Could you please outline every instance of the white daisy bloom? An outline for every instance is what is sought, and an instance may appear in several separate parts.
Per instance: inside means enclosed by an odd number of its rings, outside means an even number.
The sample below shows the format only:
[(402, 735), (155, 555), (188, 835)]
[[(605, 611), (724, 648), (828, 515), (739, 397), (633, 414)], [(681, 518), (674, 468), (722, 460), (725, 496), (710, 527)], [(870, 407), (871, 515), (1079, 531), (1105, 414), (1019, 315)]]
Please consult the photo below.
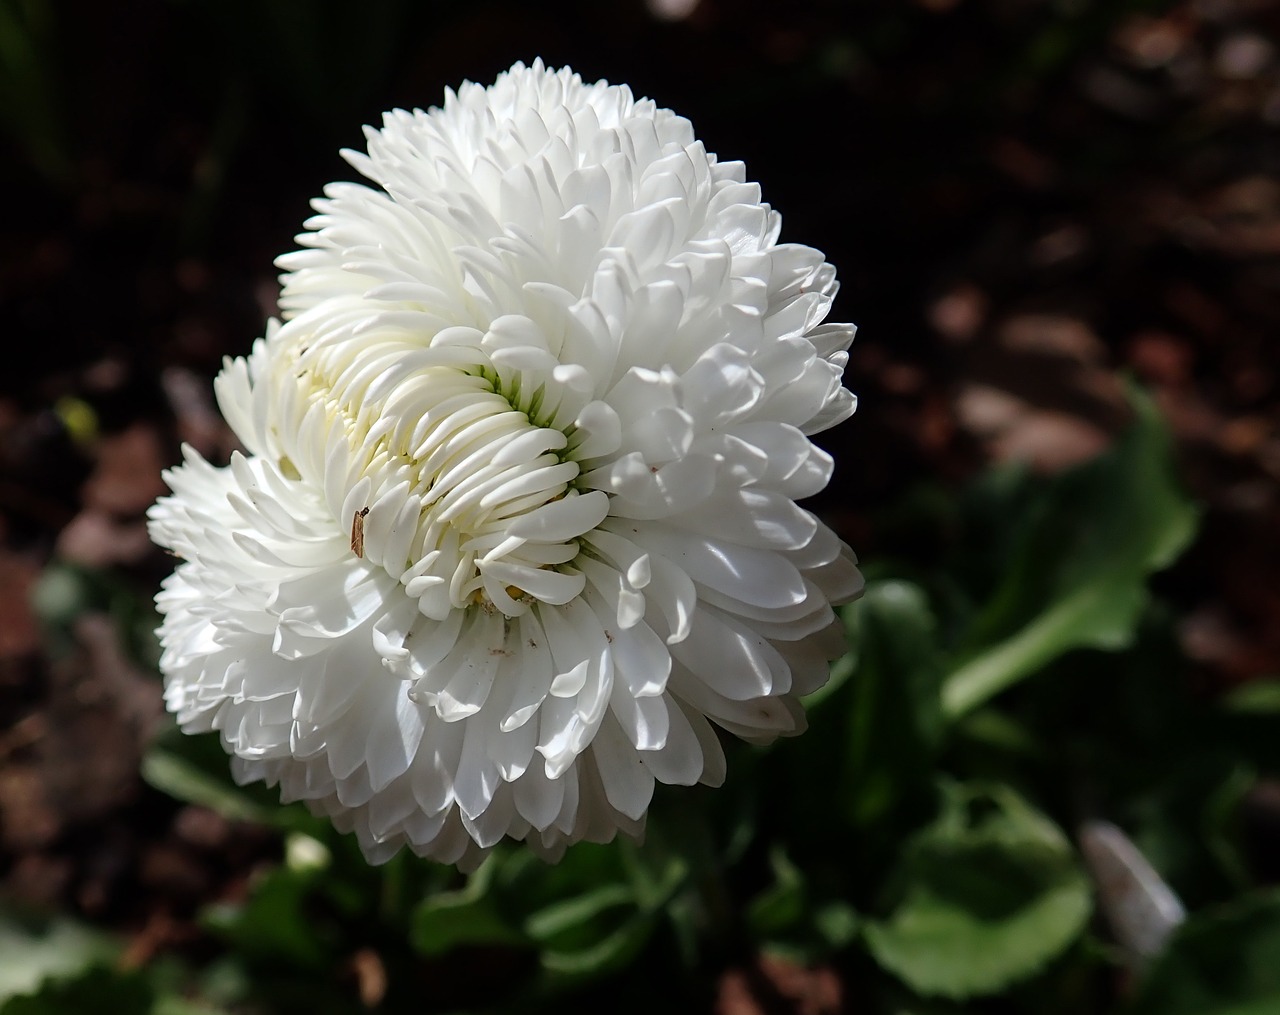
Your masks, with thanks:
[(535, 64), (515, 66), (490, 88), (467, 83), (438, 110), (389, 113), (349, 162), (375, 185), (331, 184), (294, 253), (281, 257), (283, 323), (274, 322), (247, 358), (228, 360), (215, 385), (220, 407), (246, 450), (218, 469), (189, 449), (150, 516), (152, 537), (184, 560), (158, 594), (167, 705), (187, 732), (219, 730), (238, 781), (263, 780), (354, 833), (372, 863), (401, 849), (470, 867), (506, 835), (554, 859), (572, 842), (641, 833), (655, 783), (718, 785), (726, 771), (714, 725), (760, 744), (804, 728), (798, 697), (821, 686), (844, 644), (831, 604), (857, 596), (862, 584), (851, 551), (798, 501), (827, 485), (833, 461), (808, 438), (854, 411), (841, 379), (853, 326), (822, 323), (836, 290), (834, 270), (816, 249), (777, 242), (780, 222), (738, 162), (720, 162), (696, 140), (688, 121), (627, 90)]

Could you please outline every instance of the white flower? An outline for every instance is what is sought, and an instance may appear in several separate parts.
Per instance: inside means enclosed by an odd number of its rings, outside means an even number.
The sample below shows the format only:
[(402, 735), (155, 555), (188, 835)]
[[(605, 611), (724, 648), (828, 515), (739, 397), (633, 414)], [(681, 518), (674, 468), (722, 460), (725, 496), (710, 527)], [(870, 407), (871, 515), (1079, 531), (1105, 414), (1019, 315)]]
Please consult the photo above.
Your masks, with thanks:
[(470, 866), (505, 835), (556, 858), (568, 843), (640, 833), (655, 783), (720, 783), (725, 759), (711, 723), (755, 743), (800, 731), (805, 721), (797, 697), (820, 687), (844, 645), (830, 603), (854, 597), (862, 585), (851, 552), (797, 501), (824, 488), (833, 463), (807, 436), (847, 418), (855, 402), (840, 382), (853, 327), (821, 324), (836, 290), (834, 270), (814, 248), (778, 243), (779, 220), (739, 164), (706, 153), (687, 121), (619, 87), (518, 63), (489, 89), (468, 83), (431, 112), (393, 111), (349, 162), (378, 186), (330, 185), (295, 252), (281, 258), (283, 316), (245, 359), (229, 360), (215, 384), (221, 410), (247, 450), (217, 469), (189, 450), (150, 515), (153, 538), (184, 559), (158, 596), (167, 704), (187, 732), (219, 730), (238, 781), (263, 780), (357, 834), (367, 858), (378, 863), (406, 845), (419, 855)]

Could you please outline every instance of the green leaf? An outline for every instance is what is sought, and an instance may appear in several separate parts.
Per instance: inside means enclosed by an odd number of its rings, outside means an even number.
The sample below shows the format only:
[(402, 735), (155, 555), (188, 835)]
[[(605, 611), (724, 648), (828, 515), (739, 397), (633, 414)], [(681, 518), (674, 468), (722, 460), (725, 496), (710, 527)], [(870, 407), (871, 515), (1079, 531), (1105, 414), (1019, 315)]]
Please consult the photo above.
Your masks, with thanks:
[(651, 933), (654, 921), (651, 912), (639, 907), (632, 885), (614, 883), (585, 888), (580, 894), (552, 903), (529, 916), (525, 922), (526, 934), (540, 945), (542, 966), (552, 973), (574, 976), (597, 975), (620, 968), (642, 948)]
[(111, 962), (119, 948), (111, 939), (76, 922), (62, 918), (46, 921), (27, 921), (0, 910), (0, 1001), (37, 990), (46, 980), (77, 975), (92, 967)]
[(544, 950), (541, 956), (543, 967), (551, 972), (568, 976), (595, 976), (624, 968), (638, 954), (647, 942), (653, 930), (654, 917), (632, 909), (631, 915), (610, 932), (579, 948), (562, 950), (556, 949)]
[(548, 906), (529, 916), (525, 922), (525, 928), (530, 937), (540, 943), (551, 943), (566, 936), (578, 936), (582, 930), (607, 911), (621, 907), (632, 907), (634, 903), (633, 893), (628, 886), (614, 884), (601, 886), (572, 898), (566, 899)]
[[(153, 991), (140, 973), (127, 973), (99, 967), (88, 970), (75, 977), (46, 980), (37, 992), (24, 996), (12, 997), (0, 1007), (0, 1015), (83, 1015), (94, 1012), (109, 1012), (113, 1015), (153, 1015)], [(4, 952), (4, 964), (8, 965), (14, 958)]]
[(794, 863), (783, 845), (777, 843), (768, 850), (774, 883), (752, 899), (745, 909), (745, 915), (752, 939), (767, 949), (803, 964), (815, 963), (846, 946), (857, 937), (859, 918), (852, 906), (842, 900), (828, 898), (823, 890), (832, 888), (830, 875), (819, 885)]
[(840, 901), (832, 901), (818, 907), (814, 914), (814, 925), (824, 943), (832, 950), (843, 948), (855, 938), (860, 928), (861, 922), (859, 916), (852, 906)]
[(1031, 730), (1014, 718), (990, 705), (962, 718), (954, 731), (969, 744), (994, 753), (1026, 759), (1037, 757), (1043, 753), (1043, 745)]
[(170, 720), (153, 740), (141, 763), (141, 773), (145, 781), (154, 788), (181, 801), (209, 808), (228, 820), (253, 822), (285, 830), (299, 829), (306, 831), (329, 827), (329, 822), (313, 817), (301, 803), (282, 805), (277, 790), (255, 782), (240, 786), (236, 784), (231, 774), (229, 759), (217, 733), (185, 734)]
[(895, 902), (887, 919), (864, 925), (865, 939), (876, 961), (922, 995), (959, 999), (996, 993), (1035, 974), (1070, 945), (1085, 927), (1091, 908), (1091, 889), (1060, 829), (1005, 786), (983, 790), (952, 787), (943, 816), (909, 842), (902, 861), (892, 878)]
[(644, 912), (655, 912), (665, 906), (690, 877), (691, 865), (688, 858), (678, 852), (674, 853), (656, 840), (660, 837), (656, 835), (642, 847), (629, 840), (618, 840), (616, 847), (620, 862), (632, 891), (635, 905)]
[(444, 954), (465, 945), (519, 945), (524, 940), (492, 906), (483, 904), (464, 904), (450, 905), (448, 900), (442, 900), (440, 904), (423, 910), (414, 924), (413, 945), (421, 953), (428, 956)]
[(750, 902), (745, 916), (753, 933), (757, 938), (766, 938), (783, 933), (792, 928), (804, 917), (807, 900), (807, 886), (803, 872), (791, 861), (783, 847), (775, 846), (770, 850), (769, 859), (775, 881), (771, 886)]
[(921, 588), (906, 581), (883, 581), (870, 584), (863, 597), (849, 609), (848, 618), (859, 648), (858, 668), (849, 685), (848, 724), (844, 739), (845, 769), (841, 790), (854, 825), (868, 827), (882, 820), (908, 791), (921, 786), (932, 786), (933, 764), (942, 729), (939, 699), (940, 657), (936, 645), (935, 620)]
[(1134, 1015), (1271, 1015), (1280, 1010), (1280, 892), (1272, 890), (1251, 895), (1219, 908), (1194, 914), (1176, 931), (1163, 952), (1149, 967), (1129, 1011)]
[(1193, 538), (1197, 512), (1174, 482), (1169, 435), (1152, 401), (1135, 390), (1131, 396), (1138, 421), (1112, 451), (1060, 477), (1029, 522), (1006, 576), (967, 636), (958, 665), (945, 680), (942, 695), (945, 714), (953, 718), (964, 714), (1073, 649), (1088, 648), (1115, 650), (1130, 646), (1147, 597), (1146, 577), (1169, 564)]
[(665, 845), (657, 833), (645, 850), (623, 841), (607, 845), (579, 844), (568, 850), (561, 863), (550, 867), (532, 858), (526, 849), (499, 853), (482, 865), (461, 890), (430, 895), (416, 908), (412, 920), (412, 942), (419, 952), (434, 956), (464, 945), (506, 945), (537, 949), (539, 962), (549, 982), (584, 979), (623, 967), (649, 940), (658, 919), (691, 876), (689, 859)]
[(1280, 716), (1280, 680), (1272, 678), (1253, 680), (1236, 688), (1226, 695), (1222, 704), (1230, 713), (1276, 717)]
[(147, 1015), (228, 1015), (227, 1009), (213, 1005), (204, 1000), (192, 1000), (178, 995), (163, 995), (156, 998)]
[(202, 923), (232, 944), (239, 953), (256, 960), (277, 963), (282, 962), (307, 970), (323, 968), (330, 958), (334, 935), (332, 926), (317, 919), (315, 888), (323, 873), (315, 867), (302, 872), (283, 865), (266, 872), (256, 883), (248, 900), (240, 905), (221, 904), (208, 907), (202, 914)]
[(430, 956), (444, 954), (463, 945), (517, 945), (525, 943), (525, 937), (503, 913), (491, 889), (504, 858), (495, 854), (485, 861), (469, 878), (467, 885), (460, 890), (434, 893), (423, 900), (412, 914), (410, 935), (413, 946), (419, 953)]
[(141, 772), (143, 779), (154, 788), (181, 801), (206, 807), (227, 819), (264, 824), (272, 824), (273, 814), (256, 804), (232, 785), (207, 774), (194, 764), (162, 748), (151, 748), (141, 761)]
[(1280, 737), (1276, 734), (1280, 725), (1280, 679), (1260, 679), (1241, 685), (1225, 697), (1221, 704), (1221, 715), (1225, 735), (1237, 753), (1263, 772), (1269, 774), (1280, 774)]

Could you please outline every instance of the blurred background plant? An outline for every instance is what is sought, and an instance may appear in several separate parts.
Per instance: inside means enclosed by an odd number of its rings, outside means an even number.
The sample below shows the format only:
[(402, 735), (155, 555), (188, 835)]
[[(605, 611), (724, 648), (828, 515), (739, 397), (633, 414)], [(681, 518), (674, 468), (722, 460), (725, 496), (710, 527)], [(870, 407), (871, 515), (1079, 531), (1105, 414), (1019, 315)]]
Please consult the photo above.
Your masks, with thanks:
[[(0, 240), (0, 290), (10, 349), (0, 382), (0, 786), (0, 1015), (545, 1010), (929, 1013), (1270, 1014), (1280, 1003), (1280, 389), (1274, 345), (1280, 317), (1280, 4), (1266, 0), (795, 0), (627, 0), (618, 4), (303, 0), (129, 0), (123, 4), (0, 0), (0, 175), (10, 199)], [(824, 249), (845, 284), (833, 318), (861, 324), (849, 375), (863, 408), (822, 442), (838, 457), (837, 480), (814, 505), (864, 556), (869, 590), (845, 615), (854, 650), (810, 703), (811, 731), (766, 750), (732, 746), (725, 788), (660, 793), (644, 845), (576, 846), (557, 868), (506, 847), (470, 877), (403, 857), (375, 869), (325, 823), (231, 782), (218, 744), (175, 734), (160, 705), (150, 596), (171, 563), (148, 544), (141, 518), (184, 439), (216, 459), (231, 451), (208, 387), (223, 355), (244, 351), (274, 308), (274, 268), (323, 183), (351, 174), (336, 153), (386, 108), (438, 103), (444, 88), (535, 56), (629, 85), (690, 117), (711, 149), (742, 160), (784, 216), (784, 237)]]

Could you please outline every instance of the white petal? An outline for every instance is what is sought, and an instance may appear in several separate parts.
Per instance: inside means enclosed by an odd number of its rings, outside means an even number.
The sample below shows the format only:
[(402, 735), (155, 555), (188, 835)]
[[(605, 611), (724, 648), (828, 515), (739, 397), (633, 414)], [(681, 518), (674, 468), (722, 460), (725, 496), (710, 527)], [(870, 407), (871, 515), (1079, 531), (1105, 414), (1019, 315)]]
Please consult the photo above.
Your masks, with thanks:
[(551, 685), (557, 676), (548, 638), (536, 613), (531, 611), (519, 619), (520, 650), (525, 664), (521, 671), (518, 685), (500, 725), (502, 731), (507, 732), (518, 728), (531, 718), (549, 694)]
[(543, 766), (534, 764), (530, 766), (521, 778), (513, 784), (514, 801), (517, 810), (538, 832), (548, 828), (560, 814), (565, 795), (566, 779), (551, 779), (547, 777)]
[[(640, 760), (652, 773), (659, 782), (672, 785), (694, 785), (702, 779), (705, 765), (702, 743), (684, 709), (668, 698), (669, 703), (667, 710), (668, 724), (667, 735), (661, 748), (640, 754)], [(714, 733), (707, 727), (707, 735), (714, 739)], [(697, 720), (705, 726), (705, 720)]]
[(804, 601), (806, 593), (803, 579), (797, 569), (783, 556), (775, 552), (754, 549), (730, 542), (682, 532), (658, 523), (641, 523), (636, 540), (646, 548), (661, 554), (684, 571), (692, 580), (753, 605), (780, 608)]
[(619, 684), (615, 684), (610, 702), (613, 717), (632, 745), (639, 751), (660, 751), (666, 744), (670, 727), (667, 700), (662, 696), (635, 698)]
[(644, 815), (652, 797), (654, 786), (653, 773), (642, 764), (636, 752), (626, 740), (616, 722), (610, 717), (600, 724), (593, 746), (594, 757), (606, 797), (611, 805), (628, 817), (637, 820)]
[(602, 491), (592, 491), (581, 495), (574, 494), (557, 501), (553, 501), (523, 515), (510, 525), (507, 530), (510, 536), (545, 541), (560, 541), (577, 538), (595, 528), (609, 514), (609, 499)]

